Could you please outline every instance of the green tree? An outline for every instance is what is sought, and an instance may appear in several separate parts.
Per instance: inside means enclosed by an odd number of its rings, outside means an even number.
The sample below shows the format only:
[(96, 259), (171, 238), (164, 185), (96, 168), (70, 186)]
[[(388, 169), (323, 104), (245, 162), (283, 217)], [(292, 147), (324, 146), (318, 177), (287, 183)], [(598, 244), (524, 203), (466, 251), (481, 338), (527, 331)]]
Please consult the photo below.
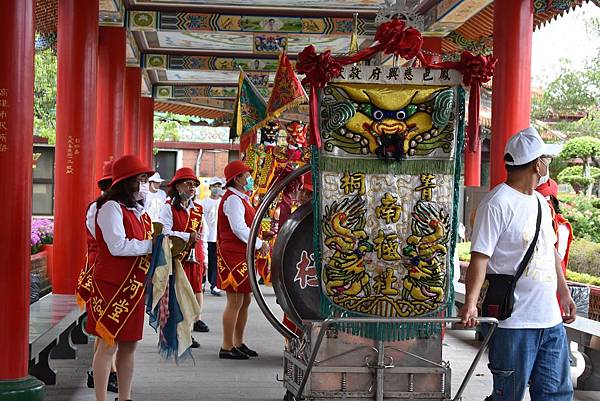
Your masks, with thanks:
[(56, 127), (56, 102), (57, 68), (57, 58), (51, 46), (36, 51), (35, 56), (34, 106), (34, 134), (48, 139), (50, 143), (55, 143)]
[[(591, 195), (592, 186), (590, 184), (594, 182), (590, 169), (592, 157), (600, 156), (600, 139), (588, 136), (584, 136), (569, 140), (565, 145), (561, 153), (561, 157), (568, 159), (573, 158), (581, 158), (584, 162), (584, 163), (581, 169), (582, 177), (579, 184), (587, 188), (587, 194)], [(569, 176), (573, 180), (574, 175), (570, 174)], [(561, 179), (559, 173), (558, 179)]]

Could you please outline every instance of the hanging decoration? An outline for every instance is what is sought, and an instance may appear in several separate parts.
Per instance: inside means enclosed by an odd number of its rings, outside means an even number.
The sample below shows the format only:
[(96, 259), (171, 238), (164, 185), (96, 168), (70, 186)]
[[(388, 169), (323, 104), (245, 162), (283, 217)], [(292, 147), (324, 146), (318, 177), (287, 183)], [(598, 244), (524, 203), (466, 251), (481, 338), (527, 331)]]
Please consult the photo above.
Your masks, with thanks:
[[(397, 18), (379, 25), (373, 46), (348, 56), (333, 57), (329, 52), (318, 54), (310, 45), (299, 54), (298, 71), (306, 75), (304, 83), (310, 85), (310, 143), (314, 145), (312, 155), (315, 219), (315, 259), (322, 291), (321, 306), (323, 316), (362, 316), (399, 317), (444, 316), (452, 306), (452, 259), (457, 221), (458, 187), (464, 131), (464, 84), (470, 88), (472, 103), (478, 104), (479, 85), (490, 78), (495, 59), (463, 53), (460, 62), (429, 63), (421, 50), (423, 39), (420, 32)], [(385, 340), (400, 340), (430, 335), (440, 330), (439, 325), (410, 323), (396, 324), (349, 323), (338, 328), (366, 337)], [(374, 57), (379, 51), (410, 61), (402, 66), (360, 65), (356, 63)]]
[(308, 102), (308, 97), (300, 81), (297, 77), (286, 53), (282, 51), (279, 58), (279, 65), (275, 77), (273, 89), (267, 107), (267, 113), (270, 119), (277, 118), (284, 111), (299, 104)]
[(237, 97), (234, 108), (232, 123), (230, 129), (230, 140), (240, 139), (240, 151), (244, 153), (250, 144), (256, 143), (256, 136), (257, 130), (267, 122), (267, 105), (257, 89), (241, 68), (240, 69), (239, 81), (238, 86)]
[[(310, 85), (310, 104), (309, 111), (311, 121), (318, 121), (319, 116), (318, 97), (318, 91), (323, 89), (328, 82), (335, 78), (339, 78), (344, 66), (372, 58), (376, 53), (393, 54), (407, 60), (417, 59), (424, 68), (435, 69), (456, 69), (463, 75), (463, 84), (470, 88), (469, 107), (468, 140), (470, 148), (473, 152), (478, 141), (480, 86), (491, 78), (496, 61), (495, 57), (478, 55), (476, 56), (468, 52), (463, 52), (459, 62), (451, 61), (435, 63), (428, 61), (421, 50), (423, 38), (420, 32), (416, 28), (408, 27), (404, 20), (392, 19), (378, 26), (375, 36), (376, 44), (349, 56), (332, 57), (330, 50), (317, 55), (314, 45), (308, 46), (300, 53), (296, 67), (298, 72), (307, 75), (303, 80), (304, 84)], [(312, 124), (309, 143), (321, 146), (320, 135), (320, 127), (316, 124)]]

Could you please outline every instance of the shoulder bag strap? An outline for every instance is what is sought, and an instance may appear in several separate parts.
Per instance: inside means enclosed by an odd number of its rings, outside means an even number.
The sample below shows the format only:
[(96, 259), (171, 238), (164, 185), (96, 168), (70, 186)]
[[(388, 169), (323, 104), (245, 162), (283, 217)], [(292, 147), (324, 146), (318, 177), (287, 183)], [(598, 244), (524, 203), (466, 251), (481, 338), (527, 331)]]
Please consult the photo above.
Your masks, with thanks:
[(529, 263), (535, 248), (539, 234), (541, 222), (541, 217), (542, 213), (541, 208), (541, 203), (539, 199), (536, 195), (538, 205), (538, 209), (535, 235), (524, 256), (520, 263), (517, 273), (516, 273), (514, 282), (516, 286), (516, 282), (521, 276)]

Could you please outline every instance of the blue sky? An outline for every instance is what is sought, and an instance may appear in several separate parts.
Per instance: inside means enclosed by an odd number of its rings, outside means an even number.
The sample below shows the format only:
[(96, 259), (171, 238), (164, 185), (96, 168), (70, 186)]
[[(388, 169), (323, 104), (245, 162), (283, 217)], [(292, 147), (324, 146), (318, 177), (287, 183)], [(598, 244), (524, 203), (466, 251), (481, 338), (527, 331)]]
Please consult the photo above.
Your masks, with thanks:
[(556, 77), (560, 71), (561, 59), (569, 59), (573, 68), (578, 69), (584, 68), (586, 62), (597, 53), (600, 46), (600, 36), (596, 37), (590, 36), (586, 31), (584, 20), (591, 18), (600, 18), (600, 8), (591, 3), (586, 3), (582, 7), (570, 12), (557, 20), (553, 20), (548, 24), (535, 31), (533, 35), (532, 64), (532, 86), (542, 86)]

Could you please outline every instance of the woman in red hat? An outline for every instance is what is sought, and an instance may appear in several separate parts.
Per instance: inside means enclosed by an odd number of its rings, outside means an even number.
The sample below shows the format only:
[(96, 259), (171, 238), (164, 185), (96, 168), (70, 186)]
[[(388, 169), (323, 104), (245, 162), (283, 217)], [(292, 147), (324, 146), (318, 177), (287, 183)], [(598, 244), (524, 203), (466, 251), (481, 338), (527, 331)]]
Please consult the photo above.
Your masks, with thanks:
[(97, 257), (92, 276), (91, 312), (88, 317), (87, 331), (101, 338), (93, 360), (93, 366), (96, 397), (96, 401), (106, 401), (106, 390), (112, 360), (115, 354), (119, 384), (119, 400), (130, 400), (134, 363), (134, 353), (137, 342), (142, 338), (144, 317), (144, 284), (149, 266), (153, 243), (151, 221), (141, 204), (140, 183), (145, 182), (152, 171), (142, 163), (138, 156), (126, 155), (114, 161), (112, 168), (112, 185), (96, 202), (98, 211), (96, 215), (95, 236), (97, 244)]
[[(163, 224), (163, 234), (181, 238), (189, 244), (188, 249), (179, 256), (187, 277), (191, 285), (200, 308), (200, 312), (192, 330), (199, 332), (208, 332), (209, 328), (201, 319), (203, 301), (202, 280), (207, 268), (208, 259), (207, 254), (207, 242), (204, 216), (202, 206), (194, 201), (195, 194), (200, 182), (191, 168), (183, 167), (178, 170), (169, 184), (169, 190), (168, 194), (170, 198), (161, 209), (159, 216), (159, 222)], [(199, 348), (199, 344), (193, 337), (191, 348)], [(194, 252), (196, 261), (189, 260), (192, 248)]]
[(549, 204), (552, 216), (554, 230), (557, 236), (558, 240), (556, 244), (556, 249), (561, 261), (563, 273), (566, 278), (566, 271), (568, 262), (570, 246), (573, 238), (573, 234), (571, 225), (562, 214), (560, 207), (560, 202), (557, 197), (558, 195), (558, 184), (552, 179), (548, 179), (546, 182), (538, 186), (536, 190), (545, 197)]
[[(95, 222), (97, 210), (96, 203), (100, 198), (99, 197), (87, 206), (86, 217), (87, 251), (85, 264), (80, 272), (76, 288), (76, 299), (81, 308), (85, 305), (89, 317), (91, 311), (92, 305), (90, 301), (92, 288), (92, 277), (97, 255), (97, 244), (95, 236)], [(112, 160), (104, 162), (103, 167), (102, 174), (96, 183), (101, 192), (101, 196), (109, 189), (112, 183)], [(112, 392), (118, 392), (118, 384), (116, 370), (116, 362), (113, 358), (107, 389)], [(94, 388), (93, 372), (88, 369), (87, 376), (87, 387)], [(97, 349), (100, 341), (95, 341), (94, 346), (94, 353)]]
[[(245, 192), (251, 191), (254, 185), (250, 172), (250, 168), (241, 161), (237, 160), (229, 163), (225, 168), (226, 184), (227, 190), (222, 199), (218, 211), (217, 228), (218, 287), (227, 292), (227, 302), (223, 315), (223, 343), (218, 356), (223, 359), (247, 359), (251, 356), (259, 356), (256, 352), (246, 346), (243, 341), (244, 332), (248, 315), (248, 309), (251, 299), (251, 288), (246, 260), (246, 250), (251, 226), (255, 213)], [(269, 255), (269, 244), (258, 239), (256, 243), (256, 250), (260, 250), (263, 255)]]

